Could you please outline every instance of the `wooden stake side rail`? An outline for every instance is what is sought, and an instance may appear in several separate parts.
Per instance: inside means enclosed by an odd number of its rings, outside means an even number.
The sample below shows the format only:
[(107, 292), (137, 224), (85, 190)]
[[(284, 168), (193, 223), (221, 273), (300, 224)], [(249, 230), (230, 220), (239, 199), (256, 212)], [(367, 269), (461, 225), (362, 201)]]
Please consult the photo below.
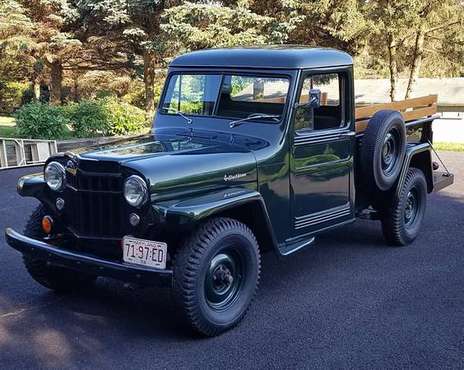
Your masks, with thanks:
[(377, 104), (360, 107), (355, 108), (356, 129), (356, 133), (361, 133), (366, 129), (370, 118), (378, 111), (387, 109), (396, 110), (400, 112), (406, 122), (432, 116), (437, 113), (437, 95), (431, 95), (422, 97), (409, 99), (401, 101), (381, 104)]

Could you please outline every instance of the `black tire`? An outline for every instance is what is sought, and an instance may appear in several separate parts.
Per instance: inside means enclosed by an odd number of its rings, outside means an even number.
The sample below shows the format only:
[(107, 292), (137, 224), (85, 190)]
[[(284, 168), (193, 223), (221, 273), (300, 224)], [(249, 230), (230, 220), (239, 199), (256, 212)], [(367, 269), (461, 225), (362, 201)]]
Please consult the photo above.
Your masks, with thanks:
[(399, 112), (391, 110), (384, 110), (378, 112), (371, 118), (362, 138), (361, 157), (361, 166), (365, 183), (368, 191), (372, 193), (389, 191), (396, 182), (401, 171), (406, 149), (406, 132), (403, 118)]
[[(91, 286), (96, 281), (96, 276), (84, 274), (77, 271), (47, 264), (47, 262), (29, 255), (24, 255), (23, 259), (26, 269), (34, 280), (46, 288), (62, 293), (84, 288)], [(29, 219), (24, 230), (24, 235), (36, 239), (42, 239), (45, 235), (42, 230), (41, 225), (41, 220), (45, 215), (50, 214), (45, 206), (41, 205), (32, 213)]]
[(244, 318), (256, 292), (259, 281), (260, 271), (260, 254), (258, 244), (252, 232), (246, 225), (230, 218), (214, 218), (202, 225), (185, 243), (177, 252), (174, 263), (174, 295), (182, 311), (187, 322), (195, 331), (207, 336), (215, 336), (235, 326)]
[(399, 196), (392, 199), (391, 205), (386, 211), (382, 217), (382, 228), (384, 236), (389, 245), (404, 246), (413, 242), (419, 233), (426, 209), (427, 193), (427, 185), (425, 177), (422, 171), (416, 168), (410, 168), (407, 174), (404, 182), (399, 192)]

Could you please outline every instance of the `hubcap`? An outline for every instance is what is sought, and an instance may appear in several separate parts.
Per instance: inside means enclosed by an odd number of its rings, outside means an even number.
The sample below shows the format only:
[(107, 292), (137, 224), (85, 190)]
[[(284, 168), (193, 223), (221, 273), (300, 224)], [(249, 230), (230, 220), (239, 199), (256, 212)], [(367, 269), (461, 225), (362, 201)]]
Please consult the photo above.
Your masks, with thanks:
[(382, 151), (382, 169), (384, 173), (388, 175), (392, 171), (395, 166), (398, 156), (398, 151), (399, 149), (397, 145), (397, 139), (395, 135), (395, 131), (391, 130), (386, 136), (383, 144)]
[(412, 189), (412, 190), (408, 192), (405, 209), (404, 212), (404, 217), (405, 225), (407, 226), (411, 225), (414, 221), (416, 217), (418, 208), (418, 204), (416, 192)]
[(228, 306), (236, 298), (242, 278), (242, 265), (240, 259), (233, 252), (224, 252), (218, 254), (211, 260), (206, 277), (205, 286), (205, 291), (208, 304), (213, 308), (218, 309), (222, 309)]

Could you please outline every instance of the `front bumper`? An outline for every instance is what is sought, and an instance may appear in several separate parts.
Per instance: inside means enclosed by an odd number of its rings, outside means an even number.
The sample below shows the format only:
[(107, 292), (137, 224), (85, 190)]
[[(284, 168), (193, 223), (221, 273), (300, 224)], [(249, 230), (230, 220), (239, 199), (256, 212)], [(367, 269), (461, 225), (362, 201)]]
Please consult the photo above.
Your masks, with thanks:
[(49, 262), (50, 264), (67, 268), (99, 276), (104, 276), (113, 278), (124, 281), (138, 283), (144, 285), (153, 285), (166, 286), (172, 284), (172, 270), (159, 270), (151, 268), (146, 268), (142, 266), (135, 266), (119, 262), (107, 260), (88, 255), (65, 250), (38, 240), (27, 237), (8, 227), (5, 232), (6, 242), (13, 248), (26, 255)]

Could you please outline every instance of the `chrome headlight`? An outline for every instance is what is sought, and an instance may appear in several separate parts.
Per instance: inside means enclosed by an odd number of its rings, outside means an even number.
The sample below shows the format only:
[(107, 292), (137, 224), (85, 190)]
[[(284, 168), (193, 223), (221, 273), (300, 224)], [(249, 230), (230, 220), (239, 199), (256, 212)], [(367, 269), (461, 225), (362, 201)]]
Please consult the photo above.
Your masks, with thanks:
[(50, 189), (54, 191), (58, 191), (62, 189), (64, 185), (65, 181), (65, 170), (63, 166), (59, 163), (55, 161), (49, 163), (46, 167), (44, 171), (44, 178), (46, 182)]
[(134, 207), (138, 207), (145, 203), (148, 198), (148, 191), (147, 186), (145, 182), (141, 177), (135, 175), (131, 175), (125, 182), (124, 187), (124, 196), (129, 205)]

